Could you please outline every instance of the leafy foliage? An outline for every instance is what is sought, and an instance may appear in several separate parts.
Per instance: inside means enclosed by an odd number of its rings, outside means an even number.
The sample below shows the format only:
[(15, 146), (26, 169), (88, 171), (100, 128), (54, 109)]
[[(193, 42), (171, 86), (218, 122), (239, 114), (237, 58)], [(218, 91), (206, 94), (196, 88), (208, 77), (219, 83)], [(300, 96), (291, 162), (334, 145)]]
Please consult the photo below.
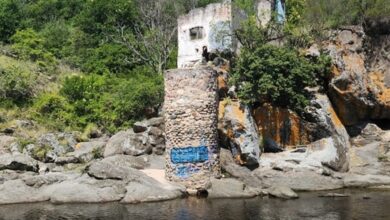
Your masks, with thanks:
[(23, 30), (17, 31), (11, 38), (13, 43), (12, 48), (18, 55), (22, 59), (27, 60), (31, 60), (38, 63), (42, 68), (48, 68), (53, 67), (56, 63), (56, 61), (52, 53), (51, 53), (44, 48), (44, 41), (42, 37), (32, 29), (30, 28)]
[[(87, 76), (73, 76), (66, 78), (59, 93), (49, 93), (41, 95), (36, 101), (34, 107), (36, 113), (35, 118), (42, 123), (54, 128), (68, 127), (72, 129), (82, 130), (92, 124), (105, 129), (106, 132), (114, 132), (121, 128), (129, 126), (136, 120), (144, 117), (144, 112), (146, 108), (156, 108), (162, 101), (163, 92), (162, 77), (153, 77), (146, 73), (126, 79), (103, 75), (92, 74)], [(49, 118), (50, 123), (44, 123)]]
[(297, 51), (283, 47), (278, 47), (270, 45), (261, 45), (252, 50), (250, 49), (244, 49), (241, 54), (234, 69), (232, 79), (232, 83), (238, 86), (238, 97), (251, 106), (266, 103), (271, 103), (277, 106), (286, 107), (294, 110), (298, 112), (302, 112), (305, 106), (309, 103), (310, 97), (310, 93), (305, 90), (306, 87), (312, 87), (321, 82), (318, 80), (324, 78), (329, 71), (330, 60), (325, 57), (313, 58), (307, 58), (300, 55)]
[(16, 104), (20, 105), (24, 103), (28, 102), (32, 99), (35, 94), (34, 93), (33, 83), (35, 79), (33, 75), (29, 72), (23, 70), (15, 66), (5, 69), (0, 69), (0, 102), (3, 106), (8, 105)]
[(19, 25), (21, 16), (20, 9), (21, 5), (17, 1), (11, 0), (4, 0), (0, 1), (0, 40), (5, 42), (9, 42), (9, 37), (11, 37), (16, 31)]

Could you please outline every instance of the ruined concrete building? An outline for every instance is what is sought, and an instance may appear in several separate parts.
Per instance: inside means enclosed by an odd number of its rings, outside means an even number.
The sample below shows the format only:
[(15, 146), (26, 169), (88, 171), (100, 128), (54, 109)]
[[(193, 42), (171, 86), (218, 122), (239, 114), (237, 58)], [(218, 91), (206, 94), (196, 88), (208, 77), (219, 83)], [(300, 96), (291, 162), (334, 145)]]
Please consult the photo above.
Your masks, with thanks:
[[(238, 28), (240, 23), (245, 17), (245, 13), (235, 8), (230, 0), (228, 0), (220, 3), (211, 4), (204, 8), (194, 9), (187, 14), (179, 17), (178, 22), (178, 68), (186, 68), (193, 67), (195, 63), (200, 62), (207, 52), (237, 52), (240, 46), (234, 35), (234, 30)], [(283, 22), (285, 18), (284, 13), (284, 0), (258, 0), (254, 7), (257, 12), (259, 23), (264, 26), (270, 21), (272, 12), (274, 9), (277, 14), (276, 18), (279, 22)]]

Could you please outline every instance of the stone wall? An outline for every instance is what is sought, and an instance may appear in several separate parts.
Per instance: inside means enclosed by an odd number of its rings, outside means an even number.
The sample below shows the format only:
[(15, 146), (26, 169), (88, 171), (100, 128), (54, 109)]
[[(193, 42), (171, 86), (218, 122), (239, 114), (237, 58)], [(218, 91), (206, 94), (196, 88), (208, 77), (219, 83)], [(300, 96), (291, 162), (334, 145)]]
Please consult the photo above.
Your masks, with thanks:
[(197, 69), (182, 69), (170, 70), (165, 72), (165, 96), (164, 109), (166, 140), (166, 178), (171, 181), (180, 182), (184, 183), (187, 188), (196, 189), (206, 188), (211, 176), (216, 176), (220, 175), (218, 140), (217, 130), (218, 110), (218, 98), (217, 73), (210, 68), (205, 67)]

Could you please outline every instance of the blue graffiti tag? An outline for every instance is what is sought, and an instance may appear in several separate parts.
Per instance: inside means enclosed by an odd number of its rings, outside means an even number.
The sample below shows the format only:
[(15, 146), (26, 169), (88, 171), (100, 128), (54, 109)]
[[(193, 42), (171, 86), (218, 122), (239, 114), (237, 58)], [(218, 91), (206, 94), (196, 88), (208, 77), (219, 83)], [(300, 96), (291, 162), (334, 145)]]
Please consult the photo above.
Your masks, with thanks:
[(176, 166), (175, 172), (176, 176), (177, 176), (184, 179), (189, 177), (192, 174), (199, 172), (199, 168), (189, 165), (181, 165), (177, 167)]
[(171, 151), (171, 161), (176, 164), (179, 163), (190, 163), (203, 162), (208, 160), (208, 147), (206, 146), (198, 146), (200, 147), (195, 147), (177, 148), (173, 148)]

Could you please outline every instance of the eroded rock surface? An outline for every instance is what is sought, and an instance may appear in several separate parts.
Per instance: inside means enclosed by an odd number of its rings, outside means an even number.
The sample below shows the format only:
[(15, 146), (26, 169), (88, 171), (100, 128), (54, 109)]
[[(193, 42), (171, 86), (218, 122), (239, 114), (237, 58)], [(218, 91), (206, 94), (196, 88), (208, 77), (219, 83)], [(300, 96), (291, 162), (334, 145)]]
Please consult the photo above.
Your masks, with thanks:
[(219, 109), (219, 123), (218, 127), (221, 141), (224, 145), (230, 149), (234, 157), (237, 162), (243, 165), (250, 166), (254, 166), (258, 165), (261, 152), (260, 147), (260, 140), (257, 128), (251, 113), (250, 109), (246, 106), (241, 104), (237, 101), (225, 100), (220, 102)]

